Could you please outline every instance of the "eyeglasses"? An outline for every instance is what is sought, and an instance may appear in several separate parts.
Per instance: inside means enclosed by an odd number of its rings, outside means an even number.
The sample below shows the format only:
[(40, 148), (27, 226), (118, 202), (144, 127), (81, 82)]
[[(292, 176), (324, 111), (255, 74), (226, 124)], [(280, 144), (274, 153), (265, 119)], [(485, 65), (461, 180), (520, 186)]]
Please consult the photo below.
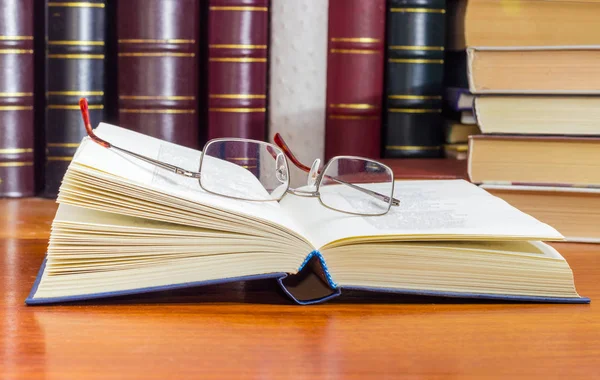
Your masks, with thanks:
[[(337, 156), (332, 159), (320, 170), (320, 160), (316, 159), (310, 167), (303, 164), (297, 159), (279, 134), (274, 137), (275, 144), (255, 140), (236, 138), (220, 138), (211, 140), (206, 143), (201, 153), (199, 168), (197, 172), (190, 171), (171, 164), (153, 159), (116, 146), (95, 135), (90, 122), (87, 100), (83, 97), (80, 101), (80, 108), (87, 133), (91, 140), (106, 148), (115, 150), (182, 176), (197, 179), (200, 187), (207, 192), (229, 198), (256, 202), (279, 201), (288, 193), (305, 197), (317, 197), (322, 205), (333, 210), (356, 215), (373, 216), (386, 214), (392, 206), (398, 206), (401, 202), (393, 197), (394, 185), (394, 175), (392, 169), (382, 163), (365, 158), (352, 156)], [(297, 167), (308, 174), (307, 185), (299, 188), (290, 188), (290, 173), (288, 159)]]

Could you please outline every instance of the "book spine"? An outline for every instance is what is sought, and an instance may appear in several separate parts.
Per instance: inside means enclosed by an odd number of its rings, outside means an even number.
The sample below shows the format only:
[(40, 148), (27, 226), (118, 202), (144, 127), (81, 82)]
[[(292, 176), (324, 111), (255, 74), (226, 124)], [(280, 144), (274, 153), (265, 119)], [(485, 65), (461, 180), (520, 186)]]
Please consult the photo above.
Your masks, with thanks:
[(271, 0), (270, 86), (269, 91), (269, 133), (271, 141), (275, 133), (280, 133), (300, 160), (308, 162), (324, 156), (326, 87), (328, 0), (305, 0), (301, 1), (279, 0)]
[(266, 122), (267, 92), (269, 0), (209, 0), (209, 27), (208, 38), (209, 42), (208, 85), (208, 138), (229, 137), (236, 137), (262, 140), (266, 139)]
[(44, 196), (55, 198), (66, 170), (81, 140), (85, 135), (85, 130), (82, 122), (78, 104), (81, 97), (87, 97), (89, 104), (91, 122), (93, 126), (104, 120), (105, 58), (105, 0), (93, 0), (84, 2), (59, 2), (47, 1), (46, 18), (46, 116), (45, 120), (46, 158)]
[(117, 8), (119, 121), (121, 126), (147, 135), (193, 148), (199, 148), (198, 104), (199, 4), (200, 0), (128, 0), (118, 2)]
[(440, 157), (442, 153), (443, 134), (442, 103), (444, 62), (445, 0), (388, 0), (387, 25), (386, 102), (384, 132), (383, 136), (384, 156), (389, 158), (406, 157)]
[(385, 35), (385, 0), (329, 0), (329, 31), (327, 69), (327, 84), (326, 159), (339, 155), (353, 155), (374, 158), (380, 158), (382, 92), (383, 90), (384, 43)]
[(0, 0), (0, 160), (0, 197), (18, 197), (31, 196), (35, 194), (34, 149), (34, 50), (33, 0)]

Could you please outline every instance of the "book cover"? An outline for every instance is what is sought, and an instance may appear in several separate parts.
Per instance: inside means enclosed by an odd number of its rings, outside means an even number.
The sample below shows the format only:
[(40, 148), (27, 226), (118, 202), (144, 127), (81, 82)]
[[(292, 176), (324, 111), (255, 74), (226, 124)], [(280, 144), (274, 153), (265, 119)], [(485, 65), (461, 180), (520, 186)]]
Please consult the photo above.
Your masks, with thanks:
[(271, 7), (269, 97), (269, 141), (273, 141), (274, 133), (280, 133), (287, 142), (295, 147), (295, 153), (302, 162), (312, 162), (315, 158), (324, 158), (325, 139), (327, 63), (328, 0), (306, 0), (302, 1), (272, 0)]
[(35, 195), (34, 145), (34, 49), (34, 7), (33, 0), (16, 1), (12, 0), (0, 0), (0, 78), (0, 148), (0, 197), (23, 197)]
[(124, 127), (166, 140), (190, 147), (199, 147), (198, 96), (199, 19), (200, 11), (200, 0), (130, 0), (117, 2), (118, 42), (118, 80), (119, 122)]
[(105, 0), (96, 0), (83, 3), (53, 2), (46, 2), (46, 63), (45, 67), (46, 89), (46, 114), (45, 125), (46, 153), (44, 197), (56, 198), (62, 179), (74, 153), (86, 131), (82, 128), (78, 102), (81, 97), (86, 97), (90, 104), (90, 116), (94, 124), (105, 119), (105, 49), (106, 35)]
[(208, 139), (223, 137), (234, 137), (265, 140), (266, 136), (268, 52), (269, 40), (269, 0), (209, 0), (208, 61)]
[(375, 0), (366, 2), (361, 0), (329, 0), (329, 16), (327, 76), (327, 109), (325, 159), (340, 155), (352, 155), (373, 158), (380, 158), (381, 114), (382, 104), (385, 27), (385, 0)]
[(443, 135), (442, 99), (443, 89), (445, 26), (445, 0), (416, 1), (392, 0), (388, 2), (387, 21), (386, 103), (384, 115), (385, 118), (382, 141), (384, 157), (389, 158), (412, 157), (440, 157), (442, 153)]

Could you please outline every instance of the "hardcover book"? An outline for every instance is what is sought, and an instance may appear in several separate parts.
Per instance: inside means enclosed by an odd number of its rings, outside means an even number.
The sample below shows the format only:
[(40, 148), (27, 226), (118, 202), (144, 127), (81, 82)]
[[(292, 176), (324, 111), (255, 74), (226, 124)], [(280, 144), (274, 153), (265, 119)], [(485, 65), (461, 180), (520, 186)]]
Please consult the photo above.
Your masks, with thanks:
[(472, 93), (479, 94), (600, 94), (600, 46), (564, 46), (542, 47), (472, 47), (467, 50), (468, 58), (468, 70), (469, 88)]
[(189, 147), (199, 147), (198, 99), (198, 63), (199, 45), (198, 41), (200, 16), (199, 0), (129, 0), (117, 2), (119, 123), (124, 127)]
[(469, 151), (468, 170), (470, 180), (475, 183), (496, 184), (518, 184), (566, 186), (600, 187), (600, 138), (592, 137), (516, 135), (477, 135), (469, 137)]
[(597, 16), (600, 12), (600, 2), (593, 0), (551, 0), (547, 1), (533, 0), (453, 0), (448, 2), (449, 18), (449, 30), (448, 47), (452, 50), (463, 50), (468, 46), (553, 46), (576, 45), (598, 45), (598, 27)]
[(380, 158), (381, 130), (381, 111), (382, 107), (385, 27), (385, 0), (372, 0), (367, 2), (360, 0), (329, 0), (329, 19), (327, 77), (327, 102), (326, 141), (325, 157), (329, 158), (339, 155), (351, 155), (374, 158)]
[(490, 193), (506, 201), (513, 206), (556, 228), (569, 242), (600, 243), (600, 194), (600, 188), (582, 187), (548, 186), (514, 185), (490, 185), (480, 186)]
[(105, 119), (104, 109), (105, 79), (105, 35), (106, 31), (105, 14), (106, 0), (96, 0), (85, 2), (47, 2), (46, 17), (46, 118), (45, 122), (46, 154), (44, 196), (53, 198), (57, 196), (60, 182), (79, 143), (85, 134), (81, 127), (81, 120), (78, 103), (81, 96), (89, 98), (90, 116), (95, 124)]
[[(341, 213), (325, 207), (316, 199), (289, 194), (278, 202), (251, 202), (228, 198), (204, 191), (196, 179), (182, 176), (84, 138), (67, 171), (58, 196), (59, 208), (53, 222), (48, 254), (26, 303), (33, 305), (89, 299), (259, 278), (275, 278), (292, 299), (304, 304), (321, 302), (339, 295), (343, 289), (362, 289), (376, 292), (544, 302), (584, 303), (590, 300), (577, 295), (569, 266), (556, 250), (540, 241), (563, 239), (556, 230), (463, 180), (435, 181), (397, 181), (394, 194), (401, 203), (382, 216), (363, 216)], [(107, 124), (101, 124), (96, 130), (97, 136), (119, 147), (153, 159), (175, 163), (185, 170), (199, 170), (200, 152)], [(245, 192), (265, 191), (263, 185), (242, 166), (222, 161), (220, 175), (248, 179)], [(353, 202), (341, 193), (332, 192), (339, 202)]]
[(600, 97), (594, 96), (564, 96), (516, 95), (512, 96), (492, 95), (478, 96), (475, 100), (475, 113), (482, 132), (488, 134), (494, 133), (499, 134), (525, 134), (548, 135), (577, 135), (600, 136)]
[(34, 5), (32, 0), (15, 1), (11, 0), (0, 0), (0, 139), (0, 197), (22, 197), (35, 195), (34, 147), (34, 30), (33, 15)]
[(383, 154), (385, 158), (414, 157), (438, 157), (442, 156), (443, 134), (442, 100), (444, 67), (445, 0), (392, 0), (388, 2), (387, 23), (386, 100), (382, 138)]
[(208, 139), (223, 137), (236, 137), (262, 140), (266, 139), (268, 49), (269, 43), (269, 0), (209, 0), (209, 18), (208, 47), (209, 51), (208, 68)]

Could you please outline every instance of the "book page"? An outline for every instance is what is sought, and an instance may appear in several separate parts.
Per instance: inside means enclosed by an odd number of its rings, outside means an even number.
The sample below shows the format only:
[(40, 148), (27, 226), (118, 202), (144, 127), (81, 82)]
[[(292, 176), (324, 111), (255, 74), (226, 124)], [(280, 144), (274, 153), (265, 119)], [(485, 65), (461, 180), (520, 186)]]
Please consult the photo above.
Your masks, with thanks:
[[(272, 222), (298, 234), (302, 235), (301, 229), (295, 221), (282, 211), (278, 202), (258, 202), (237, 200), (209, 193), (202, 189), (198, 180), (179, 175), (115, 150), (104, 148), (86, 137), (74, 157), (72, 164), (80, 165), (108, 173), (121, 179), (159, 192), (188, 200), (213, 208), (247, 216), (254, 219)], [(199, 170), (201, 152), (107, 124), (102, 123), (94, 130), (98, 136), (120, 148), (124, 149), (195, 172)], [(219, 175), (243, 176), (245, 194), (260, 194), (266, 192), (258, 180), (248, 171), (237, 165), (221, 162)]]
[[(400, 206), (393, 206), (389, 212), (382, 216), (354, 216), (325, 208), (316, 198), (306, 198), (289, 195), (282, 200), (281, 206), (305, 228), (309, 238), (315, 247), (322, 247), (330, 243), (344, 239), (354, 239), (367, 236), (371, 240), (450, 240), (454, 239), (471, 240), (485, 239), (540, 240), (559, 240), (563, 238), (555, 229), (518, 210), (499, 198), (493, 196), (482, 189), (463, 180), (431, 180), (427, 181), (395, 181), (394, 197), (400, 200)], [(339, 202), (347, 201), (342, 197)]]

